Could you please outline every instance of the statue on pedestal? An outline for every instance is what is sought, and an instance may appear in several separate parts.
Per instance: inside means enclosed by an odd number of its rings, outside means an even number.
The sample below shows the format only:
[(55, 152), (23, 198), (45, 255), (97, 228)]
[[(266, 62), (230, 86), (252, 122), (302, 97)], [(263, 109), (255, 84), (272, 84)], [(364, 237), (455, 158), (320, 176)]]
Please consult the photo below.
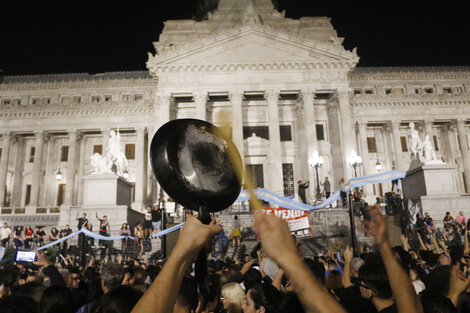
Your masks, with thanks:
[(98, 153), (93, 154), (90, 158), (90, 162), (94, 169), (93, 174), (112, 173), (113, 164), (116, 167), (115, 172), (118, 176), (123, 176), (126, 169), (127, 171), (128, 161), (125, 155), (121, 150), (121, 135), (113, 130), (111, 130), (108, 145), (105, 150), (105, 154), (106, 155), (102, 156)]
[(408, 135), (410, 144), (411, 158), (418, 161), (423, 162), (424, 159), (423, 154), (423, 144), (421, 140), (413, 122), (410, 122), (409, 125)]
[(423, 145), (424, 154), (425, 160), (425, 162), (436, 160), (437, 160), (437, 158), (435, 152), (433, 148), (432, 142), (430, 140), (429, 135), (426, 135), (425, 138)]

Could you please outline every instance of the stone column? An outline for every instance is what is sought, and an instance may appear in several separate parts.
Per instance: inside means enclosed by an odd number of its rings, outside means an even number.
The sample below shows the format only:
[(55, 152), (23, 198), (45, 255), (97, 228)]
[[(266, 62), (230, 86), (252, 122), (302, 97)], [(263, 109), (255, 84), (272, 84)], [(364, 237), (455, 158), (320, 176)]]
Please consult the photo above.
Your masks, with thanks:
[(345, 175), (345, 180), (347, 181), (354, 176), (352, 171), (347, 163), (347, 158), (351, 155), (351, 151), (355, 149), (355, 144), (354, 131), (351, 118), (350, 101), (349, 102), (350, 92), (347, 90), (339, 90), (338, 92), (339, 112), (341, 120), (341, 129), (343, 152), (343, 158), (344, 168), (347, 169)]
[(3, 207), (5, 203), (6, 185), (9, 158), (10, 150), (10, 131), (9, 133), (8, 131), (3, 133), (2, 138), (2, 148), (0, 164), (0, 207)]
[(453, 153), (452, 146), (450, 140), (451, 125), (447, 124), (448, 125), (443, 125), (439, 128), (441, 136), (441, 146), (440, 148), (441, 156), (444, 162), (450, 164), (455, 164), (455, 157)]
[(232, 139), (236, 146), (240, 154), (243, 164), (245, 164), (244, 159), (244, 150), (243, 127), (243, 93), (244, 92), (240, 91), (230, 93), (230, 99), (232, 106)]
[(35, 132), (35, 151), (33, 167), (32, 172), (32, 176), (31, 193), (29, 207), (37, 207), (39, 198), (39, 192), (41, 177), (41, 172), (42, 154), (44, 139), (44, 132), (41, 130)]
[[(307, 178), (310, 182), (310, 188), (306, 189), (311, 199), (315, 198), (316, 192), (316, 176), (314, 168), (309, 163), (309, 158), (313, 157), (314, 152), (316, 151), (320, 154), (318, 150), (318, 144), (317, 139), (315, 118), (314, 109), (314, 104), (315, 90), (302, 90), (301, 95), (303, 110), (303, 123), (304, 131), (303, 129), (304, 136), (299, 144), (305, 147), (302, 151), (304, 155), (302, 157), (304, 164), (301, 165), (302, 173), (307, 174)], [(306, 180), (301, 175), (298, 180)], [(322, 179), (320, 173), (319, 174), (319, 180), (321, 183)]]
[(74, 183), (75, 179), (75, 170), (76, 166), (75, 161), (76, 157), (76, 148), (77, 134), (78, 136), (77, 130), (69, 130), (69, 140), (68, 159), (67, 163), (66, 182), (66, 187), (64, 205), (73, 206)]
[(16, 155), (15, 163), (14, 168), (13, 181), (11, 193), (11, 205), (17, 206), (21, 206), (21, 198), (22, 194), (23, 178), (22, 173), (24, 169), (25, 154), (25, 142), (22, 136), (15, 136), (13, 141), (14, 143), (14, 151), (13, 155)]
[(39, 205), (42, 206), (46, 206), (50, 203), (47, 202), (48, 198), (49, 189), (50, 190), (53, 183), (50, 182), (54, 179), (55, 181), (55, 173), (52, 173), (50, 169), (51, 167), (51, 158), (53, 145), (53, 141), (50, 134), (45, 137), (45, 144), (47, 144), (45, 149), (46, 153), (46, 156), (44, 172), (45, 173), (44, 177), (44, 181), (40, 190), (40, 194)]
[(77, 190), (78, 198), (77, 202), (80, 206), (81, 205), (83, 204), (84, 194), (84, 182), (83, 177), (86, 175), (85, 170), (85, 165), (90, 162), (88, 157), (87, 159), (85, 155), (86, 149), (86, 144), (87, 140), (85, 136), (82, 134), (80, 144), (80, 156), (78, 174), (78, 192)]
[(395, 157), (395, 166), (397, 170), (406, 171), (407, 169), (403, 161), (401, 142), (399, 129), (400, 125), (400, 121), (391, 121), (392, 130), (393, 142)]
[(466, 187), (466, 191), (467, 193), (470, 188), (470, 153), (468, 149), (466, 134), (465, 124), (466, 120), (464, 119), (456, 119), (459, 142), (461, 153), (461, 157), (464, 170), (465, 183)]
[[(359, 140), (360, 146), (360, 155), (362, 158), (362, 162), (363, 174), (366, 175), (372, 174), (371, 164), (372, 162), (369, 153), (367, 142), (367, 130), (366, 132), (367, 122), (365, 121), (358, 121), (357, 126)], [(372, 184), (365, 185), (363, 190), (364, 190), (367, 196), (373, 194)]]
[(144, 194), (146, 189), (145, 156), (145, 146), (144, 148), (145, 133), (146, 129), (143, 127), (137, 127), (136, 130), (137, 137), (136, 152), (136, 169), (135, 192), (135, 201), (133, 204), (133, 208), (136, 210), (141, 210), (144, 202)]
[(270, 172), (271, 178), (270, 187), (272, 192), (279, 194), (283, 194), (283, 183), (281, 151), (280, 135), (279, 120), (278, 101), (279, 93), (273, 90), (266, 91), (266, 97), (268, 105), (269, 127), (270, 155)]
[(156, 95), (156, 99), (154, 107), (154, 111), (158, 114), (157, 119), (156, 131), (157, 129), (170, 120), (171, 99), (172, 100), (170, 95), (165, 93), (159, 93)]
[(206, 92), (202, 92), (198, 93), (194, 93), (195, 110), (195, 118), (206, 121), (207, 117), (206, 116), (206, 108), (207, 104), (208, 96)]

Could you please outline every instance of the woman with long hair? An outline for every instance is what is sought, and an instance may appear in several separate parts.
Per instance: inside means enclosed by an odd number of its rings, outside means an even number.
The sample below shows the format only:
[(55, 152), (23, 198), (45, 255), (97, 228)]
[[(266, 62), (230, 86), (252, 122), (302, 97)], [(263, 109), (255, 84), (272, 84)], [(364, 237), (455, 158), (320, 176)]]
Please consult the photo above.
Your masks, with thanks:
[(14, 232), (14, 236), (13, 241), (16, 249), (17, 249), (22, 246), (23, 246), (22, 228), (21, 226), (16, 226)]
[(53, 242), (59, 239), (59, 232), (56, 227), (53, 227), (50, 232), (48, 240), (50, 241), (48, 242)]
[(122, 244), (122, 250), (123, 256), (125, 253), (127, 248), (127, 244), (129, 239), (129, 237), (131, 234), (129, 229), (127, 223), (123, 223), (121, 228), (119, 231), (119, 236), (126, 236), (121, 240)]
[(242, 308), (245, 298), (245, 294), (241, 286), (237, 283), (229, 283), (222, 286), (221, 291), (221, 296), (220, 298), (223, 306), (227, 313), (240, 313), (243, 311)]
[(33, 241), (34, 232), (30, 225), (27, 225), (25, 231), (25, 238), (24, 242), (25, 246), (25, 249), (31, 249), (30, 243), (34, 242)]

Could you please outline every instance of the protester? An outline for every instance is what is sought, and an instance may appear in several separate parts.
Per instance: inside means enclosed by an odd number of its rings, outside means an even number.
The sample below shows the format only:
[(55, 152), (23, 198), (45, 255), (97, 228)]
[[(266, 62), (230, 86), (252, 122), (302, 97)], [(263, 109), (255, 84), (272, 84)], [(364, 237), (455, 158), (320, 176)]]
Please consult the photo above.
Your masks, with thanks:
[(56, 227), (53, 227), (50, 232), (48, 238), (49, 242), (53, 242), (58, 240), (59, 238), (59, 233)]
[(7, 247), (9, 242), (11, 238), (11, 233), (12, 233), (11, 229), (8, 225), (7, 223), (4, 223), (2, 228), (0, 230), (0, 236), (1, 244), (3, 247)]
[(126, 252), (127, 246), (129, 239), (129, 235), (130, 237), (131, 233), (128, 227), (127, 223), (123, 223), (121, 228), (119, 231), (119, 236), (126, 236), (121, 240), (122, 244), (122, 253), (125, 254)]
[(37, 246), (39, 247), (43, 245), (46, 240), (46, 234), (43, 228), (44, 227), (39, 227), (34, 240)]
[(238, 283), (229, 283), (222, 286), (221, 291), (221, 295), (220, 299), (223, 305), (223, 308), (229, 313), (241, 313), (243, 304), (245, 299), (245, 293)]
[(302, 203), (306, 204), (307, 203), (306, 198), (306, 190), (309, 186), (309, 181), (306, 181), (305, 183), (301, 180), (299, 180), (298, 183), (298, 193), (300, 200), (301, 198)]
[(16, 249), (18, 249), (23, 246), (23, 240), (22, 231), (22, 227), (20, 226), (18, 226), (15, 228), (13, 241)]
[(24, 241), (25, 249), (31, 249), (31, 245), (29, 245), (33, 242), (34, 238), (34, 232), (30, 225), (27, 225), (25, 229), (25, 237)]
[(240, 222), (237, 215), (235, 215), (232, 227), (231, 237), (232, 241), (232, 246), (235, 248), (240, 247), (241, 237), (240, 226)]

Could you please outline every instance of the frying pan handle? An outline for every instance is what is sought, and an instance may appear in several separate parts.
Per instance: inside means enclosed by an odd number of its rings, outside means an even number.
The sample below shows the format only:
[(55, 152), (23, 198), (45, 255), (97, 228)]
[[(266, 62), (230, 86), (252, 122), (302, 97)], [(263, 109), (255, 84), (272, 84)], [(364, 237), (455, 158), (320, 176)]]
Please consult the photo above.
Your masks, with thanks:
[[(195, 275), (198, 287), (198, 293), (204, 297), (209, 293), (209, 287), (207, 279), (207, 252), (204, 247), (199, 253), (196, 261), (195, 268)], [(208, 225), (211, 221), (211, 219), (207, 208), (199, 208), (199, 215), (198, 219), (204, 224)]]

